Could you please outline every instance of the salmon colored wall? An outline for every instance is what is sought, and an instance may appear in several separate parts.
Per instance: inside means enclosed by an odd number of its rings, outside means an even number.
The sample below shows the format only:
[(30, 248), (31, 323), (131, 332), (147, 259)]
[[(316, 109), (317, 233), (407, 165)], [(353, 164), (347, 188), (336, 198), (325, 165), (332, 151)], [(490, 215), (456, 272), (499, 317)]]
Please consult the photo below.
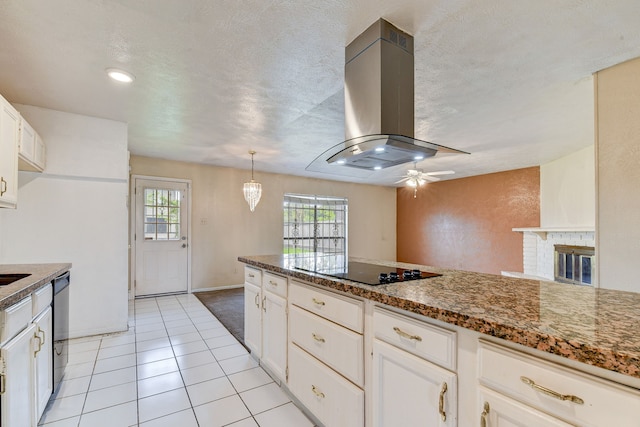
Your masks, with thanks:
[(540, 223), (540, 167), (522, 169), (426, 184), (418, 189), (417, 198), (413, 197), (413, 189), (406, 187), (397, 189), (397, 261), (407, 262), (461, 270), (499, 274), (502, 270), (523, 272), (523, 257), (522, 234), (511, 230), (515, 227), (538, 227)]

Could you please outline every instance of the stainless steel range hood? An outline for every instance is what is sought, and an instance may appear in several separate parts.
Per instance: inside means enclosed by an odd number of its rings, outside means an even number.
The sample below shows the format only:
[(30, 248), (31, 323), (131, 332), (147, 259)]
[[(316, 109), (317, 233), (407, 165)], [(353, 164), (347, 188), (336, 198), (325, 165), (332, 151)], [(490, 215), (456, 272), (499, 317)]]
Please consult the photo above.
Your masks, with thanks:
[[(326, 151), (308, 166), (307, 170), (364, 176), (371, 171), (422, 160), (440, 152), (469, 154), (464, 152), (414, 138), (414, 74), (413, 37), (383, 19), (379, 19), (346, 47), (345, 52), (345, 141)], [(347, 168), (354, 172), (343, 171)]]

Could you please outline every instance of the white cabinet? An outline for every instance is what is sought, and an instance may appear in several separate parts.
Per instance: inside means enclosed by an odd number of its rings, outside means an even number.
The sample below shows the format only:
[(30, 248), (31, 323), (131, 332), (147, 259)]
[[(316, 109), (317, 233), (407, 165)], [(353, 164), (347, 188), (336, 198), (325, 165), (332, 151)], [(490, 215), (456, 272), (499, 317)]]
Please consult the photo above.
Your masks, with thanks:
[(479, 370), (479, 381), (481, 385), (511, 400), (518, 401), (528, 408), (529, 413), (535, 410), (549, 414), (572, 425), (578, 425), (586, 427), (614, 426), (619, 427), (638, 427), (640, 423), (640, 391), (577, 371), (481, 340), (478, 350)]
[[(50, 284), (1, 312), (2, 328), (0, 335), (4, 341), (0, 349), (0, 407), (1, 419), (0, 426), (36, 426), (51, 396), (53, 389), (53, 347), (52, 310), (51, 306), (52, 288)], [(37, 316), (31, 316), (35, 312)]]
[(245, 281), (244, 288), (245, 292), (244, 299), (244, 337), (245, 343), (256, 359), (262, 358), (262, 303), (261, 280), (261, 271), (249, 267), (245, 267)]
[(263, 341), (262, 362), (268, 370), (282, 380), (286, 382), (287, 355), (287, 300), (266, 290), (263, 294)]
[[(289, 347), (289, 366), (290, 370), (289, 387), (291, 391), (318, 419), (325, 427), (357, 427), (364, 426), (364, 391), (353, 384), (294, 344)], [(395, 427), (401, 425), (396, 421)]]
[(373, 425), (377, 427), (394, 427), (399, 425), (397, 421), (402, 420), (401, 425), (408, 427), (416, 426), (452, 427), (457, 425), (457, 381), (456, 374), (441, 368), (412, 354), (376, 339), (373, 345)]
[(18, 150), (20, 114), (0, 95), (0, 207), (4, 207), (15, 208), (17, 204), (18, 176)]
[(45, 147), (44, 142), (42, 139), (28, 122), (21, 116), (20, 123), (20, 131), (18, 151), (18, 164), (19, 170), (34, 171), (40, 172), (44, 170), (45, 164)]
[(480, 427), (571, 427), (571, 425), (537, 410), (484, 388), (480, 388), (479, 394), (482, 412), (478, 415)]
[(252, 353), (270, 373), (286, 383), (287, 377), (287, 303), (287, 278), (245, 266), (245, 298), (244, 302), (245, 312), (245, 343)]
[(43, 413), (49, 399), (53, 391), (53, 356), (52, 352), (53, 348), (52, 341), (53, 337), (52, 322), (52, 309), (49, 305), (45, 310), (35, 318), (33, 324), (36, 328), (34, 334), (35, 339), (34, 346), (34, 382), (35, 388), (34, 392), (35, 398), (34, 402), (35, 420), (39, 420)]
[(34, 407), (33, 346), (36, 324), (30, 324), (27, 328), (0, 348), (0, 354), (3, 364), (3, 370), (1, 383), (2, 387), (0, 391), (1, 421), (1, 426), (31, 426), (36, 424), (33, 422), (34, 412), (30, 409)]

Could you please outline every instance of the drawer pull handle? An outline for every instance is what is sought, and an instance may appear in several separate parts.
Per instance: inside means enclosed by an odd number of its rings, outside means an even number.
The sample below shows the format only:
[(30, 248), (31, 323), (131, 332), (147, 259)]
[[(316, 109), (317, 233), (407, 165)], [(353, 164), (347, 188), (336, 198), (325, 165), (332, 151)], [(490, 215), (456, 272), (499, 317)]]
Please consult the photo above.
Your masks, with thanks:
[(320, 391), (319, 390), (315, 385), (312, 385), (311, 387), (312, 391), (317, 397), (321, 398), (325, 398), (325, 394)]
[(490, 410), (490, 407), (488, 402), (484, 402), (483, 412), (481, 413), (480, 426), (481, 427), (487, 427), (487, 418), (489, 414)]
[(249, 273), (248, 276), (250, 278), (255, 278), (255, 275), (251, 273)]
[(422, 340), (421, 336), (416, 335), (412, 335), (408, 333), (403, 331), (399, 328), (397, 327), (393, 327), (393, 329), (396, 333), (402, 337), (412, 340), (413, 340), (421, 342)]
[(314, 333), (312, 333), (312, 335), (313, 339), (319, 342), (324, 343), (325, 343), (325, 339), (321, 337)]
[(444, 382), (441, 389), (439, 396), (439, 413), (441, 417), (442, 421), (446, 421), (446, 413), (444, 409), (444, 399), (448, 388), (446, 382)]
[(266, 296), (264, 296), (262, 300), (262, 307), (264, 312), (268, 311), (266, 309)]
[(0, 374), (1, 378), (0, 387), (0, 395), (1, 395), (5, 394), (6, 390), (6, 374)]
[(35, 337), (38, 341), (38, 347), (34, 352), (34, 358), (38, 356), (36, 355), (41, 351), (43, 342), (42, 343), (42, 339), (39, 333), (40, 330), (38, 330), (34, 335), (34, 339)]
[(260, 308), (259, 299), (259, 294), (256, 294), (254, 300), (254, 302), (257, 308)]
[(269, 284), (276, 287), (278, 286), (278, 283), (274, 281), (270, 280), (269, 279)]
[(324, 306), (325, 304), (325, 302), (317, 299), (315, 298), (316, 297), (312, 298), (313, 303), (317, 305)]
[(1, 178), (0, 176), (0, 196), (2, 196), (7, 190), (7, 183), (2, 176)]
[(520, 378), (522, 382), (530, 386), (535, 390), (552, 397), (562, 401), (569, 401), (578, 404), (584, 404), (584, 400), (576, 396), (572, 395), (564, 395), (555, 391), (545, 387), (537, 384), (529, 378), (522, 376)]

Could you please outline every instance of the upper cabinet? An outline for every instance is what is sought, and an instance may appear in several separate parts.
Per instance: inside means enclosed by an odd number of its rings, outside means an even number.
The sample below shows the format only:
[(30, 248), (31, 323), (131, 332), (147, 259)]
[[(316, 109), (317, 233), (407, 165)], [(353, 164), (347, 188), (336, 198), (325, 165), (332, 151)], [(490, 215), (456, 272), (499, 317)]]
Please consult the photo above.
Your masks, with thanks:
[(19, 170), (42, 172), (45, 167), (45, 147), (44, 142), (42, 139), (33, 128), (25, 119), (21, 117), (20, 124), (20, 133), (18, 153), (18, 162)]
[(11, 208), (15, 208), (17, 203), (18, 177), (18, 148), (20, 133), (20, 114), (0, 95), (0, 207)]

